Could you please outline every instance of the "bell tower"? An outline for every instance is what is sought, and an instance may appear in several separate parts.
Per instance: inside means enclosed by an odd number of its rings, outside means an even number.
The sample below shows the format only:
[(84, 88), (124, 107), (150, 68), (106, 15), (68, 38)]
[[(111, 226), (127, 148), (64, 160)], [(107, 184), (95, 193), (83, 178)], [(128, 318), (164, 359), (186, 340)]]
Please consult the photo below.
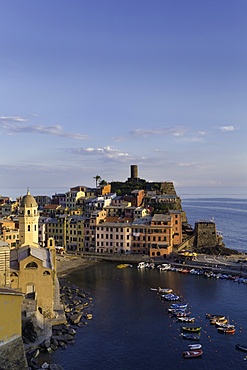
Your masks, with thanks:
[(31, 195), (29, 189), (26, 195), (22, 198), (20, 206), (19, 219), (19, 232), (20, 246), (29, 245), (38, 247), (38, 221), (39, 217), (38, 212), (38, 205), (36, 201), (32, 195)]

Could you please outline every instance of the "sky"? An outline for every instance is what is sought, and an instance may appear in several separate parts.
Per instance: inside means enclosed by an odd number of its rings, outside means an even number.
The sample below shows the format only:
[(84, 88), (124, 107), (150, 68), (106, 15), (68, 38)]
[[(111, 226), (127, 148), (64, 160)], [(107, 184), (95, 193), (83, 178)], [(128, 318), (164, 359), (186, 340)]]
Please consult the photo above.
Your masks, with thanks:
[(173, 181), (176, 187), (215, 187), (219, 189), (235, 187), (247, 188), (247, 24), (247, 0), (21, 0), (1, 0), (0, 7), (0, 195), (7, 195), (15, 193), (25, 194), (28, 187), (33, 195), (53, 193), (79, 185), (94, 187), (96, 175), (107, 181), (126, 181), (130, 174), (130, 165), (137, 164), (139, 177), (151, 181)]

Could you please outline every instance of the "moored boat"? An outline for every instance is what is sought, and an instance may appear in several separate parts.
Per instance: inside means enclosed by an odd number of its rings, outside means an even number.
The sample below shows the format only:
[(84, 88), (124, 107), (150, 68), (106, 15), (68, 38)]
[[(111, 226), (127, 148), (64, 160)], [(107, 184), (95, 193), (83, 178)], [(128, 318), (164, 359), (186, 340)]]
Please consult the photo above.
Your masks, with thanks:
[(202, 345), (199, 343), (195, 344), (192, 344), (188, 345), (189, 350), (197, 350), (202, 348)]
[(170, 307), (172, 309), (186, 309), (188, 305), (188, 304), (173, 303)]
[(183, 332), (197, 333), (200, 332), (201, 328), (202, 327), (188, 327), (184, 326), (181, 328)]
[(230, 334), (234, 334), (235, 332), (235, 326), (233, 325), (228, 325), (224, 327), (218, 327), (218, 331), (221, 333)]
[(166, 300), (171, 301), (176, 301), (180, 299), (181, 298), (177, 295), (171, 293), (169, 294), (162, 295), (160, 296)]
[(120, 264), (116, 266), (116, 267), (120, 269), (128, 267), (132, 267), (132, 265), (124, 263), (122, 264)]
[(162, 293), (165, 294), (170, 294), (174, 291), (170, 288), (163, 288), (159, 287), (158, 290), (158, 292), (162, 294)]
[(177, 319), (179, 322), (183, 322), (192, 323), (196, 320), (195, 319), (194, 317), (177, 317)]
[(198, 334), (196, 334), (182, 333), (184, 332), (180, 333), (180, 337), (185, 338), (183, 339), (193, 340), (197, 340), (197, 342), (200, 338), (200, 333)]
[(200, 349), (196, 349), (198, 350), (194, 350), (184, 351), (183, 353), (183, 357), (186, 358), (191, 358), (200, 357), (203, 353), (204, 352)]
[(220, 320), (223, 319), (221, 320), (225, 319), (225, 316), (223, 315), (219, 315), (206, 313), (205, 315), (206, 317), (207, 318), (211, 320), (212, 319), (216, 319)]
[(228, 320), (226, 319), (222, 319), (224, 320), (219, 320), (214, 323), (216, 326), (217, 327), (225, 327), (223, 326), (228, 325)]
[(138, 269), (142, 269), (146, 267), (146, 263), (144, 262), (139, 262), (137, 266)]

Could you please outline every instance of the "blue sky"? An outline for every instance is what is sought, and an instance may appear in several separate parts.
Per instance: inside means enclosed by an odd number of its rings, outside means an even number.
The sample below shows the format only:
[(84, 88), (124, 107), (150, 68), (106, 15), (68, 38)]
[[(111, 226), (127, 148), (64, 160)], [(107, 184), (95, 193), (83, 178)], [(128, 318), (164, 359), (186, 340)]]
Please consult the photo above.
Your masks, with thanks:
[(94, 176), (99, 175), (107, 181), (124, 181), (130, 176), (130, 164), (138, 164), (139, 176), (149, 181), (173, 181), (176, 187), (247, 187), (247, 148), (246, 144), (247, 92), (247, 0), (88, 0), (13, 0), (0, 2), (0, 79), (0, 195), (4, 189), (17, 188), (24, 195), (28, 186), (35, 195), (35, 189), (54, 189), (57, 193), (63, 188), (79, 185), (94, 186)]

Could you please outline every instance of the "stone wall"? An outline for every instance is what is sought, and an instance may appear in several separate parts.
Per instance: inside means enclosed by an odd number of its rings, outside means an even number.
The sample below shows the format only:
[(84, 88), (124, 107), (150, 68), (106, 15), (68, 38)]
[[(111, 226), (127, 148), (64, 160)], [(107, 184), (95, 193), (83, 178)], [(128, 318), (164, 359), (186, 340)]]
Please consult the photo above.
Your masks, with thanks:
[(5, 343), (1, 345), (0, 346), (0, 368), (2, 368), (5, 370), (27, 370), (28, 368), (25, 352), (22, 339), (23, 338), (19, 337)]
[(195, 234), (194, 245), (198, 248), (203, 247), (216, 246), (218, 241), (217, 239), (216, 226), (214, 222), (210, 221), (199, 221), (195, 223)]

